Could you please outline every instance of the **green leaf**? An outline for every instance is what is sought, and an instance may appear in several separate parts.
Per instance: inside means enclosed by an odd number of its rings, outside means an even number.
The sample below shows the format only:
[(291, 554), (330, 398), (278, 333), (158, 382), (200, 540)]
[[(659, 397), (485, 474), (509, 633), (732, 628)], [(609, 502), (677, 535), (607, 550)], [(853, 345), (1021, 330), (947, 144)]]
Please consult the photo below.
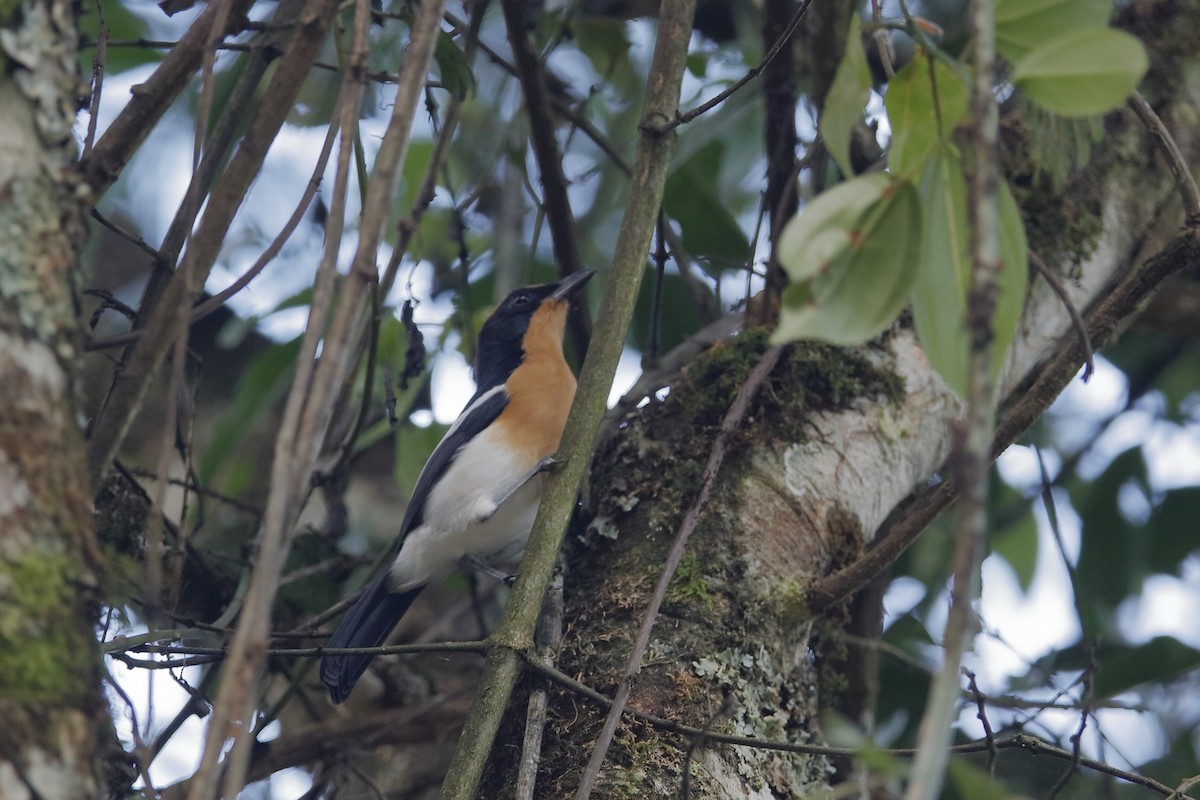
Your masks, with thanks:
[(475, 90), (475, 79), (469, 62), (465, 54), (446, 31), (441, 31), (436, 42), (434, 58), (437, 64), (442, 84), (452, 96), (462, 99)]
[[(267, 348), (257, 354), (238, 380), (235, 398), (229, 413), (223, 415), (200, 460), (198, 473), (201, 483), (212, 484), (218, 475), (226, 474), (221, 468), (227, 459), (246, 441), (264, 413), (282, 401), (289, 385), (300, 346), (300, 337), (288, 342)], [(225, 490), (235, 493), (241, 487), (234, 487), (225, 482)]]
[(1004, 786), (981, 769), (962, 757), (953, 757), (948, 766), (949, 777), (960, 797), (972, 800), (1007, 800), (1016, 796), (1008, 791)]
[(961, 396), (966, 396), (969, 343), (965, 328), (965, 315), (971, 268), (966, 210), (967, 192), (957, 151), (948, 145), (939, 149), (928, 162), (919, 188), (923, 207), (924, 234), (920, 269), (914, 284), (912, 299), (915, 327), (919, 341), (931, 364), (948, 386)]
[(1029, 52), (1017, 62), (1012, 77), (1012, 82), (1036, 103), (1053, 112), (1069, 118), (1098, 115), (1120, 106), (1135, 88), (1148, 68), (1148, 59), (1142, 43), (1130, 34), (1106, 27), (1071, 31), (1044, 42)]
[(1112, 8), (1112, 0), (998, 0), (996, 6), (996, 45), (1000, 53), (1010, 61), (1016, 62), (1032, 49), (1058, 36), (1061, 32), (1083, 30), (1105, 27)]
[(1132, 527), (1118, 506), (1118, 494), (1127, 482), (1144, 489), (1147, 483), (1147, 469), (1140, 447), (1132, 447), (1115, 457), (1102, 474), (1089, 483), (1078, 481), (1070, 484), (1071, 503), (1079, 516), (1082, 528), (1080, 550), (1075, 572), (1079, 579), (1075, 586), (1084, 638), (1104, 634), (1115, 610), (1125, 598), (1139, 592), (1146, 570), (1145, 538)]
[(394, 207), (396, 214), (406, 216), (410, 213), (417, 198), (417, 194), (420, 189), (434, 149), (434, 145), (431, 141), (418, 139), (410, 142), (402, 167), (401, 197)]
[(1200, 525), (1195, 524), (1200, 517), (1200, 487), (1193, 486), (1175, 489), (1168, 492), (1161, 504), (1154, 508), (1146, 527), (1146, 537), (1149, 543), (1149, 567), (1154, 573), (1179, 574), (1182, 561), (1200, 548)]
[(422, 428), (406, 423), (398, 426), (395, 430), (395, 462), (394, 475), (396, 481), (407, 495), (411, 495), (421, 471), (434, 449), (450, 426), (435, 423)]
[[(575, 43), (601, 76), (610, 76), (615, 69), (628, 65), (628, 54), (631, 47), (628, 30), (625, 20), (598, 16), (583, 16), (573, 22), (572, 31)], [(689, 54), (689, 68), (693, 56)]]
[[(138, 40), (145, 36), (147, 31), (146, 23), (123, 3), (103, 3), (104, 24), (111, 40)], [(162, 52), (150, 47), (111, 46), (106, 48), (104, 67), (107, 76), (111, 77), (134, 67), (162, 60)], [(79, 59), (82, 73), (90, 76), (101, 26), (97, 4), (87, 4), (79, 8), (78, 22), (80, 33), (93, 43), (80, 49)], [(15, 9), (19, 5), (14, 3), (11, 7)]]
[(861, 21), (858, 15), (853, 14), (843, 55), (828, 93), (825, 105), (820, 118), (819, 129), (827, 149), (843, 174), (848, 177), (854, 174), (850, 162), (850, 145), (852, 130), (862, 120), (871, 85), (871, 76), (861, 38)]
[(778, 243), (777, 256), (794, 284), (812, 279), (828, 268), (829, 264), (849, 247), (852, 237), (864, 212), (881, 199), (891, 184), (890, 178), (885, 174), (871, 173), (841, 183), (826, 191), (807, 203), (801, 213), (792, 218), (786, 225)]
[(884, 196), (863, 214), (859, 225), (851, 232), (850, 243), (810, 285), (808, 302), (801, 306), (790, 305), (786, 294), (779, 325), (772, 338), (777, 343), (803, 338), (817, 339), (836, 344), (858, 344), (875, 336), (891, 323), (907, 303), (920, 261), (921, 241), (921, 207), (917, 190), (908, 181), (893, 181)]
[(884, 100), (892, 133), (888, 159), (892, 174), (914, 174), (921, 169), (930, 152), (953, 131), (956, 125), (967, 115), (970, 94), (959, 76), (943, 62), (931, 59), (920, 50), (916, 57), (896, 74), (890, 83)]
[(991, 541), (993, 552), (1005, 560), (1011, 567), (1023, 592), (1028, 593), (1036, 570), (1038, 551), (1038, 533), (1037, 524), (1029, 506), (1025, 504), (1023, 512), (1016, 521), (999, 532)]
[[(666, 273), (663, 280), (663, 307), (660, 322), (660, 354), (668, 352), (700, 328), (692, 286), (686, 278), (674, 273)], [(657, 278), (655, 268), (647, 266), (640, 286), (633, 319), (629, 331), (632, 342), (639, 350), (645, 352), (650, 341), (653, 316), (653, 300)], [(707, 285), (701, 282), (696, 291), (708, 292)]]
[[(917, 335), (930, 362), (950, 388), (962, 396), (966, 394), (970, 342), (965, 329), (966, 309), (971, 277), (971, 262), (966, 209), (967, 193), (960, 158), (956, 150), (948, 144), (941, 147), (927, 163), (920, 190), (923, 207), (924, 232), (921, 265), (914, 287), (912, 302)], [(1028, 270), (1024, 229), (1016, 203), (1007, 184), (1001, 183), (999, 191), (999, 211), (1001, 271), (997, 278), (999, 293), (993, 316), (993, 376), (998, 374), (1015, 333), (1024, 304)]]
[(1025, 230), (1018, 204), (1007, 182), (1002, 181), (999, 186), (999, 242), (1002, 265), (1001, 272), (997, 279), (999, 294), (993, 317), (993, 377), (997, 377), (1004, 363), (1007, 352), (1014, 338), (1024, 308), (1028, 283), (1028, 248)]
[(725, 145), (719, 141), (712, 141), (683, 162), (670, 173), (664, 192), (664, 208), (668, 216), (679, 223), (684, 246), (690, 256), (732, 260), (741, 263), (750, 251), (748, 238), (724, 201), (724, 192), (719, 184)]
[(1160, 636), (1134, 648), (1122, 646), (1112, 652), (1106, 652), (1104, 647), (1094, 655), (1100, 666), (1096, 676), (1095, 691), (1098, 697), (1112, 697), (1141, 684), (1153, 682), (1158, 683), (1169, 681), (1200, 667), (1200, 652), (1172, 637)]

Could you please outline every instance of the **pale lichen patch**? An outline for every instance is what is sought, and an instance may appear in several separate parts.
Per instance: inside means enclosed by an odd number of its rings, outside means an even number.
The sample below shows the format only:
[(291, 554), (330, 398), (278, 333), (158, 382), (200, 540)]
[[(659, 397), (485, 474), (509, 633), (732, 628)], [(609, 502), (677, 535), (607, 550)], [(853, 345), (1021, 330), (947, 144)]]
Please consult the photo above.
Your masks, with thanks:
[(30, 487), (21, 474), (16, 464), (9, 458), (7, 453), (0, 449), (0, 519), (7, 517), (24, 508), (29, 504), (31, 497)]

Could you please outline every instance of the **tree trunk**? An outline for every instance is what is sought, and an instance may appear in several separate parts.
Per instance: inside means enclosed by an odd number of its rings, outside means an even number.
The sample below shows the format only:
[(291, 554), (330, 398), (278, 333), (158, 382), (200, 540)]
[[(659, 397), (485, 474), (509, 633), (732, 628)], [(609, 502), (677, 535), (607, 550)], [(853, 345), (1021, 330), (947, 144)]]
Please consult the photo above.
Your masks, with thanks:
[(97, 572), (100, 560), (92, 535), (82, 437), (73, 380), (79, 337), (74, 289), (87, 195), (73, 168), (76, 147), (72, 135), (78, 94), (83, 91), (76, 68), (76, 34), (72, 5), (61, 0), (41, 0), (7, 8), (0, 40), (5, 68), (0, 73), (0, 340), (0, 720), (0, 797), (76, 800), (100, 796), (103, 781), (96, 755), (100, 731), (112, 742), (109, 712), (100, 688), (101, 666), (93, 628), (98, 605)]
[[(831, 710), (844, 678), (821, 667), (837, 663), (845, 605), (815, 615), (808, 604), (810, 582), (855, 559), (898, 503), (945, 468), (962, 402), (934, 374), (907, 325), (899, 325), (869, 346), (850, 350), (804, 345), (787, 352), (756, 401), (668, 594), (644, 665), (634, 682), (629, 708), (712, 731), (797, 743), (820, 743), (818, 716)], [(762, 347), (753, 335), (744, 335), (693, 365), (664, 401), (644, 405), (597, 453), (590, 494), (594, 521), (570, 538), (560, 670), (611, 697), (623, 673), (633, 637), (676, 530), (696, 493), (700, 472), (721, 418)], [(1118, 113), (1106, 120), (1106, 138), (1087, 163), (1088, 182), (1057, 181), (1029, 174), (1029, 151), (1036, 137), (1014, 113), (1006, 118), (1005, 156), (1009, 177), (1026, 196), (1031, 245), (1061, 276), (1073, 304), (1088, 317), (1095, 346), (1106, 344), (1163, 277), (1200, 259), (1195, 231), (1179, 231), (1178, 194), (1153, 140), (1130, 113)], [(1031, 420), (1013, 422), (1028, 402), (1043, 410), (1084, 360), (1066, 308), (1044, 279), (1033, 276), (1024, 316), (1002, 377), (1001, 430), (1016, 436)], [(830, 781), (825, 759), (702, 742), (690, 756), (691, 797), (732, 798), (804, 796)], [(592, 798), (678, 797), (691, 741), (625, 717)], [(607, 709), (569, 689), (553, 688), (537, 797), (571, 797)], [(524, 708), (517, 709), (496, 748), (488, 796), (508, 796), (520, 753)], [(1173, 130), (1187, 160), (1197, 163), (1200, 144), (1189, 130)], [(1151, 83), (1145, 91), (1187, 99), (1189, 90), (1170, 77), (1171, 86)], [(1189, 45), (1170, 46), (1139, 30), (1152, 53)], [(1155, 31), (1192, 30), (1190, 22), (1156, 22)], [(1160, 110), (1170, 120), (1169, 101)]]

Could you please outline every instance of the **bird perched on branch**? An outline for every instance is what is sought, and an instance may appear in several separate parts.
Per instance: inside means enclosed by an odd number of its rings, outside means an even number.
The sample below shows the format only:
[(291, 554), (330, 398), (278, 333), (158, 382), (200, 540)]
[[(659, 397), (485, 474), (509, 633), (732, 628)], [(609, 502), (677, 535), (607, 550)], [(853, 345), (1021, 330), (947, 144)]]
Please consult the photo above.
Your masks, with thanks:
[[(595, 272), (577, 272), (556, 283), (521, 288), (510, 293), (481, 328), (475, 367), (477, 391), (430, 456), (418, 478), (396, 540), (397, 554), (357, 599), (327, 643), (330, 648), (380, 647), (425, 585), (444, 578), (462, 566), (502, 576), (488, 564), (516, 562), (524, 550), (544, 488), (546, 470), (551, 469), (577, 383), (561, 352), (564, 327), (570, 302)], [(329, 654), (322, 657), (320, 676), (335, 704), (346, 699), (374, 656)]]

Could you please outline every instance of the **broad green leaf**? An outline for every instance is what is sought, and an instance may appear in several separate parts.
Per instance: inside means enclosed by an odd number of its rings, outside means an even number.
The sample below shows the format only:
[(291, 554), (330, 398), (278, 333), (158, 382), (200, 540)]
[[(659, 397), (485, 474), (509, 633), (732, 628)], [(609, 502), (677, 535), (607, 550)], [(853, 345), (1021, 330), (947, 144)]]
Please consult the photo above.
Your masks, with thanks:
[(452, 96), (461, 99), (472, 93), (475, 87), (475, 79), (469, 62), (465, 54), (446, 31), (440, 31), (437, 39), (434, 58), (438, 68), (442, 84)]
[(861, 343), (875, 336), (891, 323), (907, 303), (920, 260), (921, 240), (921, 208), (917, 190), (908, 181), (893, 181), (885, 195), (863, 214), (860, 225), (851, 232), (850, 245), (832, 260), (828, 269), (811, 281), (809, 301), (798, 308), (785, 302), (773, 341), (783, 342), (806, 338), (847, 345)]
[[(147, 26), (144, 20), (133, 12), (123, 3), (103, 3), (103, 21), (111, 40), (138, 40), (146, 35)], [(136, 66), (161, 60), (163, 52), (148, 47), (108, 46), (105, 53), (104, 68), (107, 76), (112, 77)], [(90, 42), (79, 49), (79, 60), (83, 75), (91, 75), (100, 28), (99, 4), (87, 4), (79, 8), (77, 16), (80, 34)], [(12, 8), (17, 8), (18, 4), (13, 4)]]
[(240, 487), (229, 485), (227, 471), (222, 468), (226, 461), (248, 438), (263, 414), (282, 401), (289, 385), (300, 345), (300, 338), (282, 344), (270, 346), (256, 355), (238, 380), (232, 407), (229, 412), (222, 416), (199, 462), (198, 476), (205, 485), (216, 482), (217, 476), (223, 476), (222, 487), (235, 494)]
[(1072, 481), (1070, 485), (1071, 503), (1078, 514), (1082, 526), (1079, 555), (1075, 574), (1080, 578), (1075, 587), (1084, 638), (1105, 634), (1117, 607), (1128, 597), (1138, 593), (1147, 571), (1147, 557), (1143, 533), (1135, 530), (1120, 510), (1117, 497), (1123, 485), (1130, 484), (1144, 488), (1147, 482), (1147, 469), (1140, 447), (1132, 447), (1115, 457), (1102, 474), (1090, 482)]
[(1145, 531), (1149, 546), (1149, 568), (1155, 572), (1167, 574), (1179, 574), (1183, 560), (1200, 548), (1200, 525), (1196, 524), (1200, 517), (1200, 487), (1192, 486), (1170, 490), (1161, 503), (1153, 509)]
[(724, 201), (722, 188), (719, 184), (725, 145), (722, 141), (713, 141), (694, 154), (671, 172), (664, 191), (664, 208), (668, 216), (679, 223), (684, 246), (691, 257), (724, 259), (739, 262), (745, 259), (750, 247), (747, 237)]
[[(962, 396), (966, 394), (970, 341), (965, 330), (966, 307), (971, 277), (971, 263), (967, 217), (967, 192), (959, 156), (952, 146), (944, 145), (929, 161), (921, 182), (924, 228), (921, 268), (914, 285), (912, 301), (917, 335), (930, 362), (950, 387)], [(1001, 183), (999, 191), (999, 211), (1001, 271), (997, 278), (999, 292), (993, 316), (993, 376), (998, 375), (1008, 348), (1013, 339), (1024, 303), (1028, 269), (1024, 230), (1016, 203), (1006, 183)]]
[(862, 121), (871, 85), (871, 76), (861, 38), (861, 21), (856, 13), (852, 17), (843, 55), (828, 93), (820, 119), (819, 129), (827, 149), (843, 174), (848, 177), (854, 174), (850, 162), (850, 144), (853, 127)]
[(999, 532), (992, 540), (992, 551), (1006, 561), (1012, 569), (1023, 592), (1029, 592), (1036, 569), (1038, 552), (1038, 531), (1036, 521), (1027, 504), (1019, 519)]
[(434, 148), (433, 142), (419, 139), (410, 142), (406, 156), (402, 166), (402, 173), (401, 196), (394, 208), (394, 214), (407, 216), (412, 209), (425, 176)]
[[(617, 68), (628, 64), (628, 54), (631, 47), (628, 29), (625, 20), (596, 16), (582, 16), (572, 23), (572, 32), (575, 43), (600, 75), (609, 76)], [(689, 54), (689, 66), (693, 56)]]
[(1095, 679), (1095, 691), (1098, 697), (1112, 697), (1142, 684), (1167, 682), (1187, 672), (1200, 668), (1200, 652), (1169, 636), (1158, 636), (1141, 645), (1103, 647), (1095, 653), (1095, 660), (1100, 666)]
[(890, 177), (880, 173), (871, 173), (843, 182), (824, 192), (806, 204), (802, 211), (788, 222), (781, 235), (777, 250), (778, 258), (794, 284), (809, 280), (817, 276), (829, 266), (830, 262), (847, 248), (864, 212), (882, 198), (891, 184)]
[(1148, 68), (1148, 58), (1141, 42), (1128, 33), (1107, 28), (1094, 28), (1071, 31), (1044, 42), (1029, 52), (1015, 64), (1012, 82), (1036, 103), (1053, 112), (1069, 118), (1098, 115), (1120, 106), (1135, 88)]
[(956, 125), (966, 116), (969, 102), (968, 90), (958, 75), (946, 63), (928, 58), (921, 50), (916, 57), (896, 74), (890, 83), (884, 101), (892, 131), (888, 160), (892, 174), (914, 174), (921, 169), (930, 152), (953, 131)]
[(915, 327), (919, 341), (931, 364), (948, 386), (961, 396), (966, 396), (969, 343), (965, 328), (965, 314), (971, 267), (967, 221), (967, 191), (958, 154), (951, 145), (942, 146), (929, 160), (920, 185), (924, 230), (921, 265), (914, 285), (912, 299)]
[(1028, 281), (1028, 248), (1026, 235), (1018, 204), (1007, 182), (1001, 181), (999, 187), (999, 241), (1002, 269), (997, 281), (1000, 292), (993, 315), (993, 377), (999, 376), (1008, 350), (1014, 338), (1024, 308)]
[[(694, 289), (689, 280), (677, 274), (666, 273), (663, 280), (663, 307), (659, 323), (660, 347), (659, 354), (666, 353), (699, 329), (700, 325), (696, 301), (693, 291), (708, 292), (707, 284), (700, 281)], [(634, 315), (629, 332), (634, 346), (645, 352), (650, 341), (653, 316), (653, 302), (657, 277), (654, 267), (647, 267), (639, 289)], [(715, 304), (715, 296), (709, 301)]]
[(1105, 27), (1112, 8), (1111, 0), (998, 0), (996, 6), (996, 45), (1000, 53), (1011, 62), (1016, 62), (1032, 49), (1056, 37), (1063, 32)]

